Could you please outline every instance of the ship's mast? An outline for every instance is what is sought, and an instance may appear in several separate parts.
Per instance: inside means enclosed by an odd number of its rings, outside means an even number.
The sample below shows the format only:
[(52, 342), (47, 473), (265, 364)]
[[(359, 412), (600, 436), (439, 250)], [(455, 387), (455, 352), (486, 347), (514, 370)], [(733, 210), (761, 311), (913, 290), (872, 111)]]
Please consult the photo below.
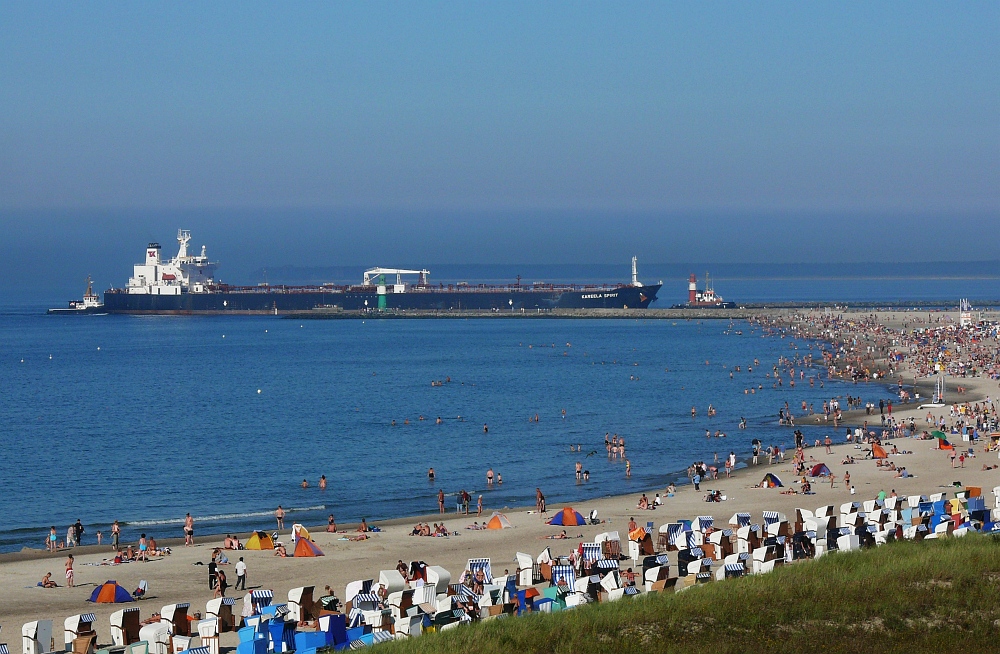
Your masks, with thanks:
[(191, 238), (191, 234), (189, 230), (185, 230), (179, 229), (178, 231), (177, 240), (179, 244), (179, 248), (177, 258), (181, 260), (187, 257), (187, 246)]
[(632, 259), (631, 280), (632, 286), (639, 287), (643, 286), (641, 282), (638, 281), (637, 274), (637, 257), (633, 255)]

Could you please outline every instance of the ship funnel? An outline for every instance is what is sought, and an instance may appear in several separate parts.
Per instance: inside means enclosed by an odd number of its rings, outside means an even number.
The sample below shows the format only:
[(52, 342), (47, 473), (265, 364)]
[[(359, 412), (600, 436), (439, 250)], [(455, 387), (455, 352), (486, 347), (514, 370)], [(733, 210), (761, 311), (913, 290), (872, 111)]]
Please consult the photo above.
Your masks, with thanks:
[(160, 262), (160, 243), (149, 243), (147, 248), (145, 265), (158, 265)]

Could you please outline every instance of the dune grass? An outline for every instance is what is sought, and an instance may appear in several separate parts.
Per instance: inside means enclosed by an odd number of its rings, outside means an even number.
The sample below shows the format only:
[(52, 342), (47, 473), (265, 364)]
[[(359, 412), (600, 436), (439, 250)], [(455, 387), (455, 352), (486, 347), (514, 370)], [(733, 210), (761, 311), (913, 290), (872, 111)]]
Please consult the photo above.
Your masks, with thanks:
[(1000, 537), (972, 535), (959, 539), (893, 543), (870, 551), (837, 554), (776, 569), (774, 573), (707, 584), (676, 594), (655, 594), (562, 612), (496, 620), (379, 646), (378, 651), (386, 653), (446, 652), (486, 654), (537, 652), (699, 652), (755, 654), (762, 652), (960, 652), (1000, 651)]

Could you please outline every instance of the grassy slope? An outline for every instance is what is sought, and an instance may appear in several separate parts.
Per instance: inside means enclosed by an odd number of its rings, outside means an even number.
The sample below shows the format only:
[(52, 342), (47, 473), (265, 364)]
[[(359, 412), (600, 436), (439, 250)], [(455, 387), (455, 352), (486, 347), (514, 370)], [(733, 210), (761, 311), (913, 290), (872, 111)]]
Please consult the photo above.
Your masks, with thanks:
[(473, 652), (477, 654), (539, 652), (722, 652), (750, 654), (766, 651), (809, 652), (959, 652), (1000, 651), (1000, 538), (974, 535), (961, 539), (890, 544), (871, 551), (834, 555), (777, 569), (773, 574), (712, 583), (677, 594), (656, 594), (610, 604), (592, 605), (566, 612), (492, 621), (378, 647), (379, 652)]

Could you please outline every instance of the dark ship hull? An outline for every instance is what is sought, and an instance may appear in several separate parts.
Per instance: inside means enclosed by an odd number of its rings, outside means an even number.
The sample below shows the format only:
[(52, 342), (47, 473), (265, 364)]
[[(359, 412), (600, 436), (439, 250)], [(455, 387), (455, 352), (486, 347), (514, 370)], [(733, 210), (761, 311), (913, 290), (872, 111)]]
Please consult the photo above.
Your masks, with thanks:
[(209, 292), (171, 295), (132, 294), (116, 289), (105, 292), (103, 312), (117, 314), (277, 313), (304, 311), (324, 307), (337, 307), (347, 311), (381, 310), (400, 311), (525, 311), (563, 309), (645, 309), (655, 300), (660, 284), (646, 286), (625, 285), (599, 288), (569, 287), (534, 288), (530, 287), (407, 288), (406, 292), (378, 294), (376, 287), (355, 287), (342, 290), (319, 287), (220, 287)]

